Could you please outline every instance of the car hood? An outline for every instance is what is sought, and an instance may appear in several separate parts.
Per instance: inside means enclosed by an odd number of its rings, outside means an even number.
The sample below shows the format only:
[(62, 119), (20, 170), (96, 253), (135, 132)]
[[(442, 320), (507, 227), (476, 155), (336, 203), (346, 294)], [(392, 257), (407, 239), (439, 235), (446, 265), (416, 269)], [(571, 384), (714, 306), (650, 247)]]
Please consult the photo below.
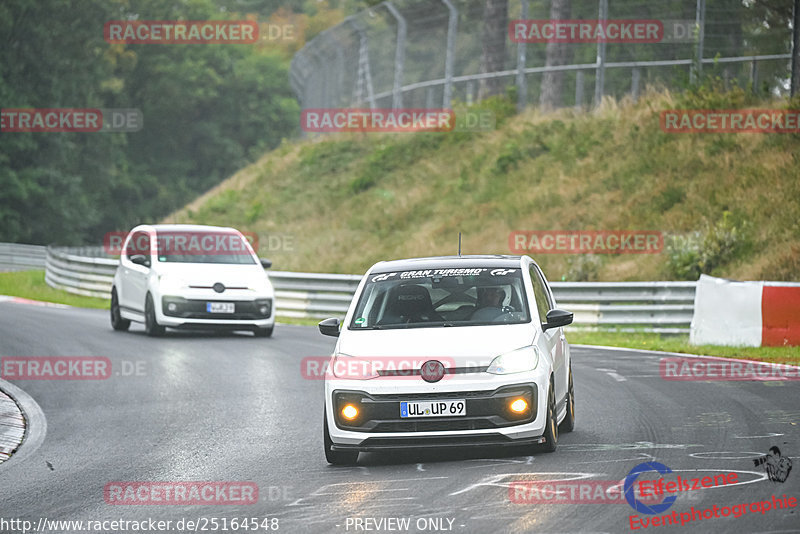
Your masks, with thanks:
[(159, 275), (173, 276), (180, 279), (184, 284), (192, 286), (210, 286), (218, 282), (223, 284), (227, 287), (243, 287), (255, 282), (259, 282), (265, 279), (266, 275), (261, 265), (255, 264), (247, 265), (223, 264), (163, 263), (159, 263), (156, 270)]
[(487, 365), (498, 355), (532, 344), (533, 338), (531, 323), (512, 325), (471, 326), (378, 330), (344, 330), (339, 340), (338, 352), (361, 358), (411, 358), (415, 361), (426, 361), (430, 359), (438, 359), (448, 367), (454, 366)]

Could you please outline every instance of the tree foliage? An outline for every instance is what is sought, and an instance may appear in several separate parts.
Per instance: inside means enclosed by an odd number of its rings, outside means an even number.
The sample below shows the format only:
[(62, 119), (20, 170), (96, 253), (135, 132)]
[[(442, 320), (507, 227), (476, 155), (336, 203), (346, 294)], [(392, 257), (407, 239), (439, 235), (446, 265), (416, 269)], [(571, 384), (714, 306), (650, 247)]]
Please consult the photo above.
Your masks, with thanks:
[(65, 244), (95, 242), (107, 231), (124, 230), (139, 222), (157, 220), (220, 182), (227, 176), (296, 132), (298, 108), (288, 82), (288, 56), (267, 46), (224, 44), (107, 44), (102, 35), (106, 21), (124, 19), (155, 20), (241, 19), (254, 14), (232, 12), (240, 3), (191, 0), (181, 2), (108, 0), (84, 0), (78, 9), (71, 0), (5, 0), (0, 6), (0, 108), (137, 108), (145, 121), (141, 131), (128, 133), (28, 133), (0, 132), (0, 241)]

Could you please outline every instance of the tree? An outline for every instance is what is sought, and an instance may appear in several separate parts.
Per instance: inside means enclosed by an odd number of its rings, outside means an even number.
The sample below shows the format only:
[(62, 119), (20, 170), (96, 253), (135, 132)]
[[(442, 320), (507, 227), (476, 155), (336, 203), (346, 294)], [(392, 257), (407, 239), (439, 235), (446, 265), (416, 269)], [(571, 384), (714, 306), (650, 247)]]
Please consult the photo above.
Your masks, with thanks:
[[(563, 103), (565, 71), (543, 72), (541, 87), (540, 100), (540, 107), (545, 110), (560, 107)], [(548, 42), (546, 48), (546, 66), (565, 65), (572, 62), (572, 45), (568, 43)], [(562, 20), (571, 18), (571, 0), (551, 0), (550, 20)]]
[[(508, 0), (485, 0), (483, 16), (482, 37), (482, 53), (480, 67), (480, 73), (486, 73), (495, 72), (503, 70), (505, 66), (508, 19)], [(502, 78), (487, 78), (480, 81), (478, 99), (483, 99), (487, 97), (502, 93), (504, 85)]]

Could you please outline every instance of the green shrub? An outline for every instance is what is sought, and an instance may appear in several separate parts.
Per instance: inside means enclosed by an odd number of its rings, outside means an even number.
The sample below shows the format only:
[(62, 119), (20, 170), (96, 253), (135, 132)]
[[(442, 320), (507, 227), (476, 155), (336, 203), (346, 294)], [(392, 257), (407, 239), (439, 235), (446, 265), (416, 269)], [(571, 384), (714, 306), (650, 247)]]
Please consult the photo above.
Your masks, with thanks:
[(697, 280), (701, 274), (710, 274), (715, 270), (729, 263), (748, 251), (750, 245), (749, 226), (746, 222), (734, 220), (730, 212), (725, 211), (721, 220), (713, 226), (708, 225), (705, 231), (697, 231), (681, 236), (673, 236), (667, 240), (666, 246), (667, 258), (666, 268), (669, 275), (680, 280)]

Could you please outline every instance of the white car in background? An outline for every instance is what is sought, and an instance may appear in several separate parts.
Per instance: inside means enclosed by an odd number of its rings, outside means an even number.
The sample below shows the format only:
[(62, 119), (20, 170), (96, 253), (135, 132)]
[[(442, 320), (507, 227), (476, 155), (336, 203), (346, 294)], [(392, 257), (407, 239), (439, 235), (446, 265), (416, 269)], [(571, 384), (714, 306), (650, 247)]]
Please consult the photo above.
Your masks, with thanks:
[(336, 317), (319, 323), (321, 334), (339, 337), (325, 376), (324, 451), (329, 464), (354, 464), (360, 452), (390, 449), (521, 445), (548, 452), (556, 450), (559, 425), (566, 433), (575, 427), (575, 406), (570, 350), (562, 328), (571, 323), (574, 314), (557, 308), (550, 287), (537, 264), (528, 256), (463, 256), (411, 259), (376, 263), (363, 277), (342, 325)]
[(118, 267), (113, 280), (110, 311), (113, 330), (128, 330), (131, 321), (144, 323), (147, 335), (161, 336), (166, 328), (185, 329), (248, 330), (261, 337), (271, 337), (274, 327), (274, 289), (264, 269), (271, 267), (270, 260), (260, 260), (244, 236), (234, 228), (192, 225), (140, 225), (131, 230), (123, 243)]

